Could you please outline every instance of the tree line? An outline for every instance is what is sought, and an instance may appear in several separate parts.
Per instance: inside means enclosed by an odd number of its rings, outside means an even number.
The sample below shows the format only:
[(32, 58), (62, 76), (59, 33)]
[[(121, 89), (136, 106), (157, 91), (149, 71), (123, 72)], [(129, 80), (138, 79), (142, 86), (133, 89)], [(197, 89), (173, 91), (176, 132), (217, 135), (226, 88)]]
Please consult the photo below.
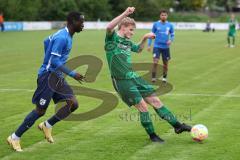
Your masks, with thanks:
[(230, 11), (232, 6), (237, 2), (233, 0), (0, 0), (0, 9), (4, 14), (5, 20), (10, 21), (60, 21), (65, 20), (66, 16), (69, 11), (80, 11), (84, 13), (87, 21), (94, 21), (98, 20), (107, 21), (118, 15), (120, 13), (128, 6), (132, 6), (136, 7), (136, 11), (133, 15), (134, 18), (139, 21), (146, 21), (158, 18), (160, 9), (165, 9), (177, 12), (187, 12), (194, 11), (203, 12), (211, 10)]

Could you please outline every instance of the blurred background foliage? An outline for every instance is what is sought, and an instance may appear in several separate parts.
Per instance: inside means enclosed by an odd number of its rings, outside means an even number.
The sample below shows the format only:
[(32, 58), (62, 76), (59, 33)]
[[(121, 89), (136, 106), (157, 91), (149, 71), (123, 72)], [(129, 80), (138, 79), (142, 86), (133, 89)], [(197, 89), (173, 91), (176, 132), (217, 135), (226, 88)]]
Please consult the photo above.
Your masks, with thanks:
[(0, 11), (4, 12), (5, 21), (61, 21), (65, 20), (66, 16), (69, 11), (80, 11), (84, 13), (87, 21), (95, 21), (99, 20), (103, 21), (107, 21), (111, 19), (119, 14), (124, 11), (127, 6), (132, 6), (136, 7), (136, 12), (132, 16), (138, 21), (148, 21), (157, 20), (159, 16), (159, 10), (164, 9), (170, 11), (169, 18), (171, 21), (198, 22), (204, 22), (211, 18), (212, 21), (221, 22), (226, 21), (226, 17), (228, 17), (230, 12), (238, 10), (238, 6), (240, 2), (237, 0), (0, 0)]

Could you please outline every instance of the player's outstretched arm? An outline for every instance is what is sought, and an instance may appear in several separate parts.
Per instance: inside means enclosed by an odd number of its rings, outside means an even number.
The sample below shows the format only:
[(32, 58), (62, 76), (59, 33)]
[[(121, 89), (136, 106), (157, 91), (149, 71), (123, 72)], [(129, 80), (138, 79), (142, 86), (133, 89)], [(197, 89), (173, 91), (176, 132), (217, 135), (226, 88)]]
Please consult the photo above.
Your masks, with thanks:
[(71, 70), (68, 68), (63, 64), (61, 62), (58, 56), (54, 55), (52, 55), (51, 60), (52, 65), (56, 67), (57, 69), (70, 76), (76, 80), (78, 81), (82, 81), (86, 78), (84, 76), (76, 72)]
[(116, 17), (110, 22), (109, 23), (107, 26), (106, 30), (108, 31), (106, 32), (110, 32), (109, 33), (113, 31), (114, 29), (122, 19), (133, 13), (135, 9), (134, 7), (128, 7), (123, 13)]
[(147, 40), (148, 39), (155, 39), (155, 34), (151, 32), (146, 34), (142, 37), (142, 39), (139, 44), (140, 47), (139, 48), (138, 52), (141, 52), (142, 51)]
[[(152, 39), (150, 37), (148, 40), (148, 44), (147, 51), (150, 52), (151, 52), (152, 48), (151, 46), (152, 44)], [(155, 35), (156, 31), (156, 26), (154, 22), (152, 29), (152, 33), (154, 33)]]
[(171, 44), (173, 41), (175, 36), (174, 27), (171, 25), (169, 32), (170, 36), (170, 38), (167, 42), (167, 45), (171, 45)]

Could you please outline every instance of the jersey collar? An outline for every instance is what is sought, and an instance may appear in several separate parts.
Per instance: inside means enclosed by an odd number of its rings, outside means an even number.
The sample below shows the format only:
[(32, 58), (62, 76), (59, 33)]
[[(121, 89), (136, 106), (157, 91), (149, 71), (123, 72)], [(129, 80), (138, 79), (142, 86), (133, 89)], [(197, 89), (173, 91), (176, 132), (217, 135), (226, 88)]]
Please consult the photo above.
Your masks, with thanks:
[(168, 23), (168, 21), (165, 21), (164, 23), (160, 20), (159, 19), (159, 23), (164, 24)]
[(65, 29), (69, 34), (69, 31), (67, 27), (65, 27)]
[(66, 26), (65, 29), (71, 38), (73, 37), (70, 35), (69, 30)]

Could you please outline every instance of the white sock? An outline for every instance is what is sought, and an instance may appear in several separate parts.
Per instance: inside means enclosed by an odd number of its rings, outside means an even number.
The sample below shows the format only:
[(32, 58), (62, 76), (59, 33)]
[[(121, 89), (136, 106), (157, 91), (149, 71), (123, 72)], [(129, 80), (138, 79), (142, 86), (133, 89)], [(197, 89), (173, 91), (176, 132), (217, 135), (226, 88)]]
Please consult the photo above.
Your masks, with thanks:
[(45, 126), (48, 128), (52, 128), (52, 125), (49, 124), (48, 121), (45, 121)]
[(19, 138), (14, 132), (11, 136), (12, 139), (15, 140), (20, 140), (20, 136)]

